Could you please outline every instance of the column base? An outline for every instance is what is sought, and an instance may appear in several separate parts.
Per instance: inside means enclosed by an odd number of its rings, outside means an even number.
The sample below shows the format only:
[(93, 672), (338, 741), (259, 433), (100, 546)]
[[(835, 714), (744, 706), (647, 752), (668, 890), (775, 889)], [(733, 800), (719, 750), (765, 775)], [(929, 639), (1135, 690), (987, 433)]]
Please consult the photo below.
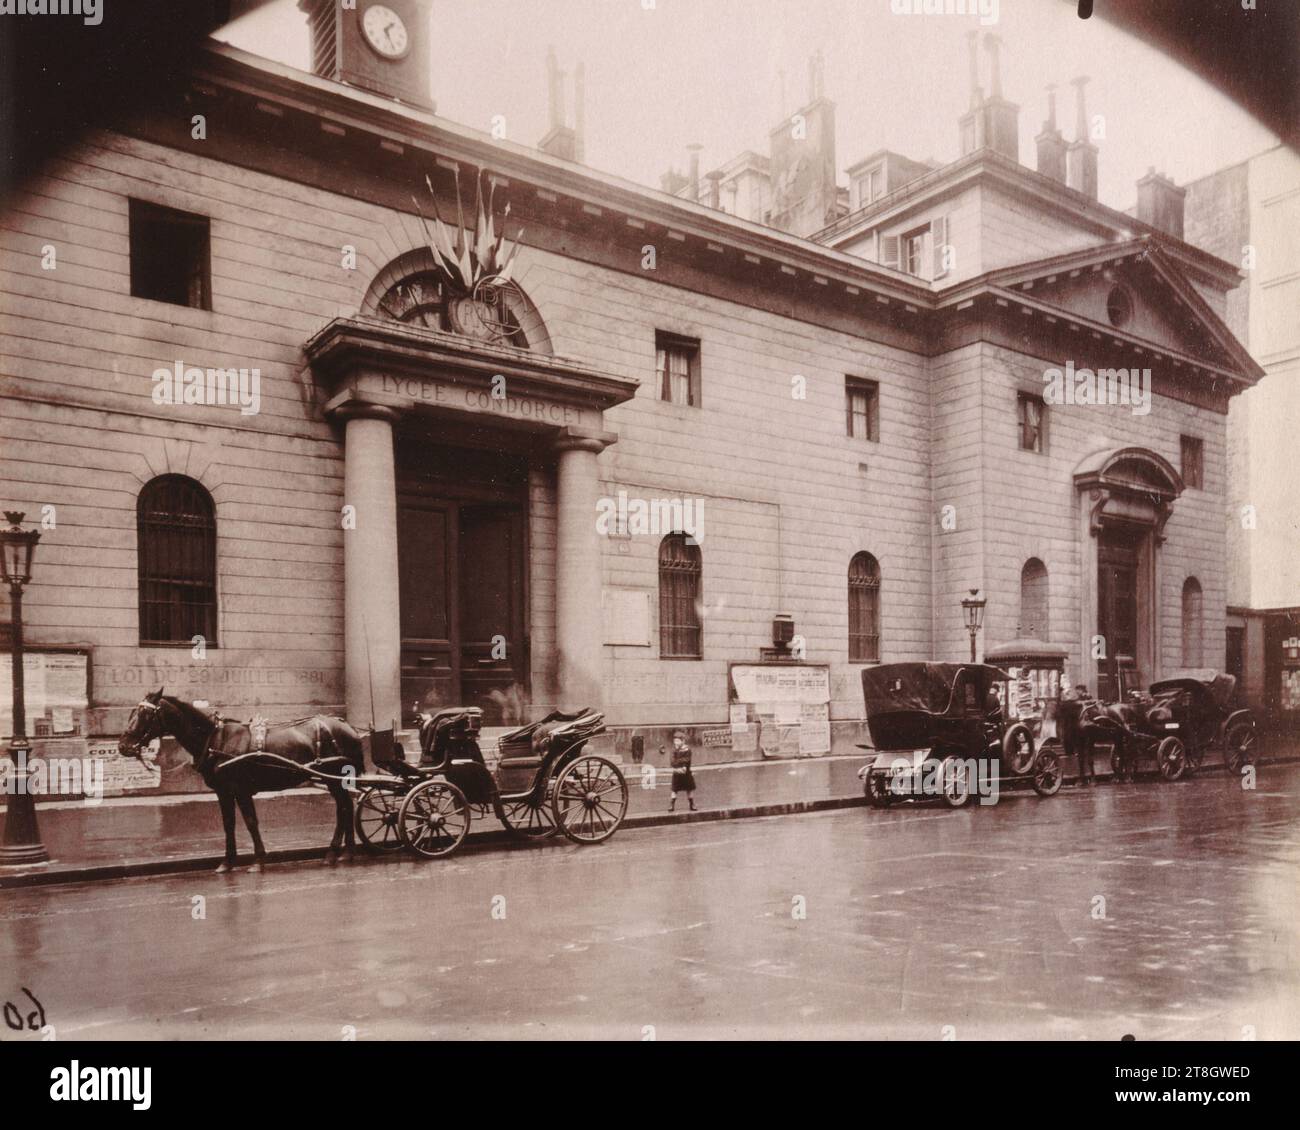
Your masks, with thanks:
[(22, 867), (50, 863), (50, 858), (48, 852), (44, 845), (39, 844), (7, 845), (0, 846), (0, 868)]

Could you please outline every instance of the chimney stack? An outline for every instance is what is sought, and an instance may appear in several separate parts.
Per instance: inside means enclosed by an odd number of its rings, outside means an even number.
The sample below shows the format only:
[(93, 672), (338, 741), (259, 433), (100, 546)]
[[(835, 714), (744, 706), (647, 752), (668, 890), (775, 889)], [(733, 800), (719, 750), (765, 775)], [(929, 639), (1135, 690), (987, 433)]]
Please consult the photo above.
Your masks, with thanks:
[(1002, 95), (999, 52), (1000, 44), (1000, 38), (991, 32), (985, 35), (985, 45), (990, 57), (990, 99), (1000, 99)]
[(970, 98), (970, 109), (975, 110), (980, 106), (983, 100), (982, 91), (979, 84), (978, 65), (978, 48), (977, 44), (979, 32), (974, 30), (967, 33)]
[(1068, 145), (1057, 126), (1055, 84), (1049, 84), (1047, 88), (1048, 94), (1048, 116), (1040, 133), (1036, 138), (1037, 152), (1037, 172), (1065, 185), (1067, 178), (1066, 165)]
[(688, 193), (689, 199), (698, 202), (700, 198), (700, 153), (703, 147), (698, 143), (694, 143), (687, 146), (689, 157), (689, 188)]
[(554, 47), (550, 46), (547, 53), (549, 123), (548, 131), (539, 143), (539, 148), (548, 154), (570, 161), (581, 160), (582, 130), (585, 113), (583, 102), (583, 71), (580, 63), (575, 73), (575, 112), (578, 131), (566, 125), (564, 89), (564, 72), (560, 69)]
[(1098, 198), (1097, 148), (1088, 140), (1088, 123), (1085, 99), (1085, 88), (1090, 79), (1086, 75), (1070, 80), (1076, 88), (1076, 139), (1068, 145), (1066, 184), (1094, 201)]
[(1001, 88), (999, 48), (1001, 40), (993, 33), (986, 33), (984, 38), (985, 48), (990, 58), (990, 96), (983, 101), (979, 112), (983, 119), (984, 145), (1014, 162), (1019, 163), (1018, 106), (1003, 98)]
[(575, 160), (580, 163), (585, 162), (585, 65), (580, 61), (575, 65), (574, 78), (574, 104)]
[(715, 210), (721, 210), (721, 183), (723, 176), (721, 171), (715, 170), (707, 174), (706, 178), (709, 182), (708, 201), (708, 206)]
[(1137, 182), (1137, 219), (1180, 240), (1184, 238), (1184, 201), (1186, 190), (1177, 186), (1172, 180), (1149, 167), (1147, 175)]

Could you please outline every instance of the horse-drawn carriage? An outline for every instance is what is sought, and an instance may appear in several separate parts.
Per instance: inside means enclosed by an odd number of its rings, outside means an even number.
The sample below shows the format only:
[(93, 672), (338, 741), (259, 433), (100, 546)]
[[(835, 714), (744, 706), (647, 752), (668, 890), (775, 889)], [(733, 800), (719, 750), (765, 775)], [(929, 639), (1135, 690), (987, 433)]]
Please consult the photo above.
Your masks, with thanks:
[(371, 758), (379, 771), (366, 773), (363, 737), (343, 719), (321, 715), (273, 726), (259, 719), (247, 724), (194, 705), (158, 689), (136, 705), (118, 744), (122, 755), (141, 757), (144, 746), (169, 734), (190, 754), (201, 777), (218, 795), (226, 838), (226, 855), (219, 871), (235, 867), (235, 809), (240, 809), (253, 841), (257, 870), (266, 858), (252, 799), (256, 793), (316, 784), (328, 790), (336, 804), (336, 818), (329, 858), (351, 849), (355, 831), (365, 844), (380, 851), (404, 846), (428, 858), (449, 855), (463, 843), (473, 814), (493, 812), (509, 830), (521, 837), (542, 839), (560, 832), (578, 844), (596, 844), (614, 835), (626, 815), (629, 789), (617, 764), (585, 749), (590, 738), (604, 731), (604, 715), (594, 710), (559, 713), (505, 735), (495, 775), (488, 770), (478, 744), (483, 711), (473, 707), (455, 707), (421, 715), (421, 764), (410, 767), (390, 732), (371, 733)]
[(997, 687), (1012, 678), (1005, 670), (987, 665), (910, 662), (880, 665), (862, 670), (862, 680), (868, 730), (874, 757), (859, 772), (867, 799), (875, 806), (884, 806), (896, 799), (939, 793), (950, 806), (960, 807), (987, 784), (1026, 780), (1043, 797), (1057, 793), (1062, 777), (1058, 754), (1051, 745), (1036, 747), (1032, 731), (1024, 722), (1008, 722)]
[(622, 772), (612, 760), (583, 751), (589, 739), (604, 731), (604, 716), (596, 711), (557, 712), (501, 737), (495, 774), (488, 770), (478, 744), (483, 710), (473, 707), (455, 707), (420, 714), (421, 759), (418, 766), (409, 766), (398, 752), (376, 762), (382, 772), (357, 780), (362, 790), (356, 809), (356, 830), (365, 844), (380, 851), (405, 846), (426, 857), (447, 856), (458, 847), (468, 833), (472, 816), (493, 812), (510, 833), (524, 839), (544, 839), (559, 833), (580, 844), (596, 844), (614, 835), (626, 814), (629, 793)]
[(1173, 781), (1200, 768), (1208, 752), (1218, 751), (1228, 772), (1236, 775), (1257, 756), (1258, 729), (1250, 710), (1234, 707), (1236, 677), (1210, 670), (1184, 671), (1153, 683), (1145, 691), (1126, 688), (1123, 667), (1117, 667), (1116, 683), (1122, 700), (1107, 704), (1087, 697), (1061, 706), (1075, 743), (1082, 749), (1089, 762), (1097, 745), (1109, 746), (1112, 772), (1116, 781), (1133, 780), (1142, 761), (1153, 761), (1162, 778)]

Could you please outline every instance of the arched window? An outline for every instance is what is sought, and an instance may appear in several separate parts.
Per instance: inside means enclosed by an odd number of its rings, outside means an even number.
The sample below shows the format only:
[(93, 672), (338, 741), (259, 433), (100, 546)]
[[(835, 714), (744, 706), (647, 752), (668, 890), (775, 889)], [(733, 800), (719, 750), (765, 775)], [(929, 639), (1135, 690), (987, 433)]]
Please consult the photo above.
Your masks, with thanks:
[(1204, 661), (1203, 636), (1203, 593), (1197, 578), (1189, 577), (1184, 584), (1182, 592), (1182, 665), (1186, 668), (1196, 668), (1202, 666)]
[(877, 561), (869, 552), (859, 552), (851, 559), (848, 574), (849, 632), (849, 661), (856, 663), (872, 663), (880, 661), (880, 569)]
[(699, 546), (688, 541), (685, 534), (675, 533), (664, 536), (659, 549), (659, 613), (661, 658), (702, 658), (702, 633), (699, 607), (702, 573), (702, 558)]
[(1042, 561), (1031, 557), (1022, 568), (1020, 588), (1020, 616), (1018, 636), (1046, 641), (1050, 638), (1048, 572)]
[(197, 481), (181, 475), (166, 474), (152, 479), (140, 490), (137, 506), (139, 609), (140, 644), (190, 644), (194, 636), (202, 635), (208, 645), (216, 645), (216, 528), (214, 504), (208, 492)]

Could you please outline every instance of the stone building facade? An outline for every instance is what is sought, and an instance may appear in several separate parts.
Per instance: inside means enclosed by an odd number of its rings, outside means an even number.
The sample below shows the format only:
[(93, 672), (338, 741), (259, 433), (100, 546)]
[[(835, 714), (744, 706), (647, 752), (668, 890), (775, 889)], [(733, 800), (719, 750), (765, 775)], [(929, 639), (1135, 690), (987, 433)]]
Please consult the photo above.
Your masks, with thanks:
[[(1222, 321), (1237, 270), (1151, 221), (1106, 208), (1091, 194), (975, 139), (967, 152), (843, 216), (809, 239), (602, 174), (565, 157), (489, 138), (384, 93), (382, 66), (349, 85), (214, 44), (188, 89), (79, 143), (33, 174), (1, 211), (4, 498), (33, 515), (52, 513), (26, 609), (31, 646), (84, 648), (93, 670), (81, 735), (116, 735), (141, 692), (161, 685), (237, 716), (342, 712), (360, 726), (410, 723), (414, 700), (484, 704), (493, 722), (589, 702), (603, 705), (618, 741), (665, 726), (726, 727), (732, 665), (772, 659), (775, 618), (792, 618), (796, 644), (780, 660), (826, 667), (834, 743), (849, 746), (861, 730), (860, 672), (865, 662), (961, 658), (967, 647), (960, 598), (977, 588), (989, 601), (981, 646), (1036, 633), (1068, 650), (1070, 677), (1097, 686), (1114, 651), (1130, 651), (1145, 677), (1187, 666), (1217, 666), (1225, 644), (1225, 423), (1230, 399), (1261, 373)], [(429, 247), (431, 224), (474, 226), (476, 187), (509, 242), (523, 229), (509, 294), (489, 327), (480, 297), (451, 288)], [(1150, 370), (1148, 407), (1051, 402), (1044, 374), (1066, 368)], [(159, 403), (155, 372), (176, 368), (258, 371), (258, 411), (220, 403)], [(598, 516), (618, 500), (703, 505), (699, 530), (601, 526)], [(203, 558), (179, 562), (159, 529)]]

